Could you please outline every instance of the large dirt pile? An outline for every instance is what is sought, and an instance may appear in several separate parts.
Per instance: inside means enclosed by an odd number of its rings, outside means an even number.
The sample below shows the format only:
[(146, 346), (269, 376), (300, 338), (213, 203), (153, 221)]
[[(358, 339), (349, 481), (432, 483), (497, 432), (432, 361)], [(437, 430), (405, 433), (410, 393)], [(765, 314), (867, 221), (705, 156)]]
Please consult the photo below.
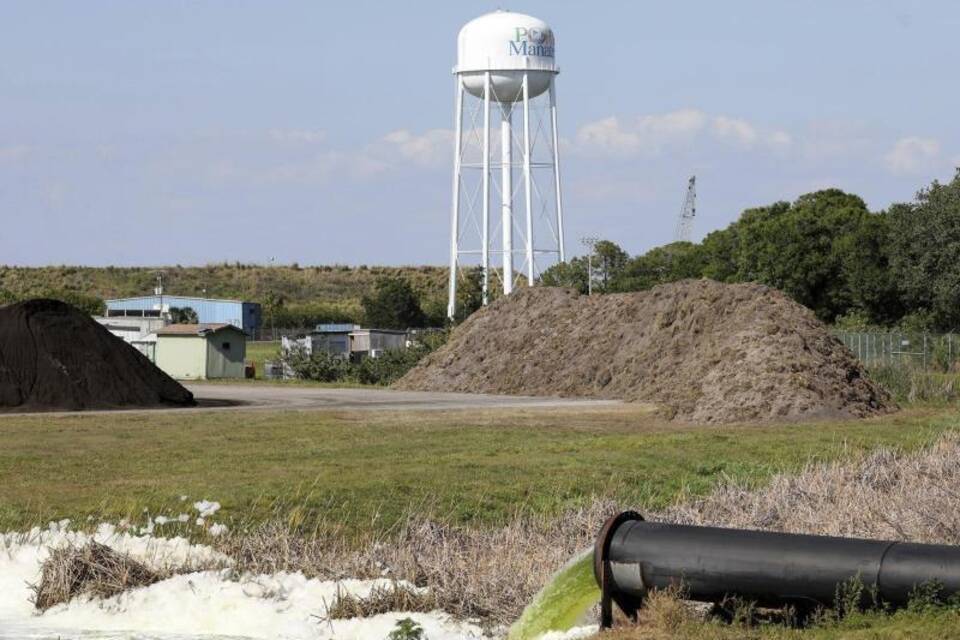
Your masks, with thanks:
[(755, 284), (724, 284), (707, 280), (689, 280), (656, 287), (646, 292), (584, 297), (570, 290), (540, 287), (522, 290), (477, 312), (455, 330), (448, 344), (423, 360), (394, 386), (401, 389), (610, 398), (658, 403), (679, 420), (708, 423), (823, 417), (865, 417), (895, 408), (887, 393), (867, 379), (858, 361), (811, 312), (775, 289)]
[(72, 306), (56, 300), (36, 299), (0, 308), (0, 411), (44, 411), (192, 405), (194, 401), (191, 393), (159, 369), (135, 349), (113, 335), (91, 318)]

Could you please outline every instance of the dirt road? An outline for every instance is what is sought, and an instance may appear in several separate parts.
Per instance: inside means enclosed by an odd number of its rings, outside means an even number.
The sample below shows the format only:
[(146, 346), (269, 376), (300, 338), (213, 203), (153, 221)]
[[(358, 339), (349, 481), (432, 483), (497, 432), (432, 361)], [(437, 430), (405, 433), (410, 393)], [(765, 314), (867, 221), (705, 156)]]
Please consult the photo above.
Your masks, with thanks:
[(620, 405), (619, 401), (472, 394), (456, 393), (400, 391), (377, 388), (327, 388), (304, 385), (248, 384), (190, 384), (186, 385), (203, 407), (246, 408), (299, 409), (370, 409), (381, 410), (406, 409), (425, 410), (438, 409), (560, 407), (598, 407)]

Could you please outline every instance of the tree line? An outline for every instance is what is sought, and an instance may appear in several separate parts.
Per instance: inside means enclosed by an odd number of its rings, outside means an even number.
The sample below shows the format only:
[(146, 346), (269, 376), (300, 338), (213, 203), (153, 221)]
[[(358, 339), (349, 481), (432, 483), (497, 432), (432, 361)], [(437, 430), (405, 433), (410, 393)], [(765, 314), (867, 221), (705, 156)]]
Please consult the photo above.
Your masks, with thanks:
[[(899, 327), (914, 331), (956, 331), (960, 326), (960, 169), (950, 183), (942, 184), (936, 181), (918, 192), (913, 202), (894, 204), (884, 211), (871, 212), (860, 197), (833, 188), (803, 195), (793, 202), (779, 202), (746, 210), (726, 228), (709, 233), (700, 243), (675, 242), (632, 257), (612, 241), (597, 241), (592, 257), (593, 290), (606, 293), (637, 291), (685, 278), (709, 278), (724, 282), (758, 282), (780, 289), (815, 312), (822, 321), (850, 327)], [(543, 285), (574, 287), (585, 293), (588, 287), (588, 257), (578, 257), (548, 269), (540, 279)]]

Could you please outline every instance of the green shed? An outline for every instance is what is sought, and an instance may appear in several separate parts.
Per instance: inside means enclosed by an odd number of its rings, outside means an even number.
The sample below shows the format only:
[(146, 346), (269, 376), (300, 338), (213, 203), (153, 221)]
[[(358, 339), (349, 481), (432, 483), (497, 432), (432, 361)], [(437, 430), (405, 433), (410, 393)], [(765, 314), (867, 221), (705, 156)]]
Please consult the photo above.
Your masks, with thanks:
[(155, 357), (155, 364), (173, 378), (184, 380), (243, 378), (245, 373), (245, 351), (246, 335), (242, 330), (230, 324), (173, 324), (158, 330)]

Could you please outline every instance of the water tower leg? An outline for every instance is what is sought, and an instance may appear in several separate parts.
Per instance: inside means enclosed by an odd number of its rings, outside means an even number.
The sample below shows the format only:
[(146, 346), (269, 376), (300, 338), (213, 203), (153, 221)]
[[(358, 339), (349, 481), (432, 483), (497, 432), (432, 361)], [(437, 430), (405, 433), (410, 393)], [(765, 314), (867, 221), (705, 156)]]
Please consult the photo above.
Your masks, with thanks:
[(490, 73), (489, 71), (485, 73), (484, 83), (483, 144), (482, 209), (482, 304), (487, 306), (489, 295), (489, 220), (490, 198), (490, 105), (491, 92)]
[(561, 190), (558, 129), (557, 120), (557, 102), (555, 84), (555, 79), (551, 79), (549, 87), (549, 94), (551, 117), (552, 140), (553, 148), (553, 164), (555, 183), (555, 199), (557, 219), (557, 227), (559, 260), (564, 263), (565, 259), (563, 216)]
[(457, 272), (459, 248), (459, 219), (462, 145), (462, 125), (463, 87), (460, 77), (456, 76), (455, 150), (453, 184), (453, 197), (451, 219), (451, 246), (448, 303), (447, 315), (451, 321), (455, 318), (456, 307)]
[(533, 287), (535, 274), (533, 227), (531, 156), (529, 93), (529, 74), (524, 72), (523, 83), (523, 113), (524, 155), (523, 159), (524, 165), (526, 224), (526, 260), (528, 285)]
[(503, 246), (502, 251), (502, 266), (503, 294), (508, 295), (512, 292), (513, 284), (513, 270), (512, 259), (513, 255), (512, 238), (512, 134), (511, 126), (512, 105), (508, 103), (503, 103), (502, 108), (501, 137), (501, 189)]

